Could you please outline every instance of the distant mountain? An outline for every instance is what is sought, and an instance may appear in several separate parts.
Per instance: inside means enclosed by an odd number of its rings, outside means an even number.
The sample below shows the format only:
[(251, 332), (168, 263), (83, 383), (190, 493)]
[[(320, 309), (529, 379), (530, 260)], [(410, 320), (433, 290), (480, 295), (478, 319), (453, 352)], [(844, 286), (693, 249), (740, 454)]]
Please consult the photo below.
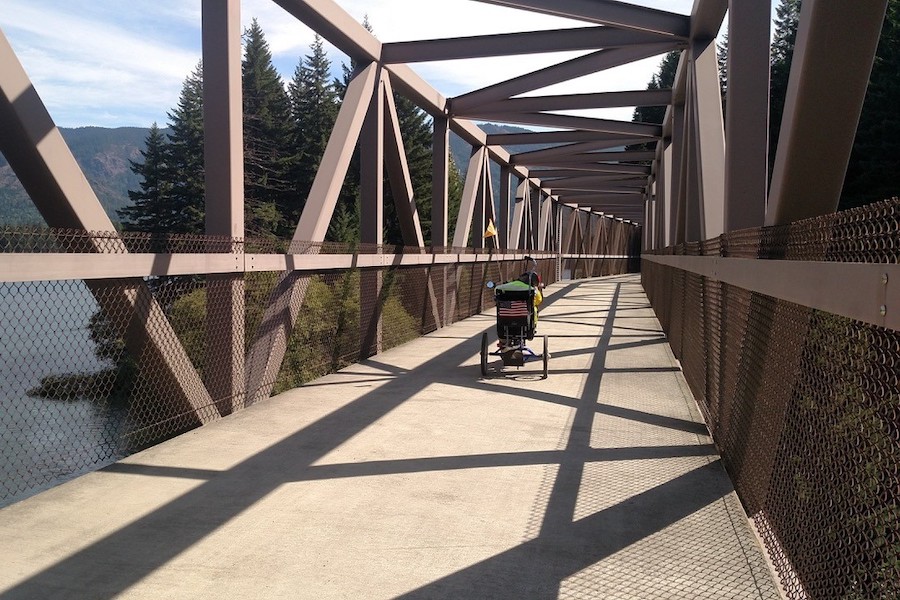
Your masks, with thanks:
[[(144, 148), (149, 129), (130, 127), (117, 128), (84, 127), (75, 129), (59, 128), (75, 158), (108, 214), (115, 224), (119, 221), (116, 211), (130, 203), (127, 190), (138, 188), (140, 180), (130, 169), (130, 160), (141, 160), (140, 151)], [(0, 225), (45, 225), (44, 220), (37, 211), (4, 157), (0, 154)]]
[[(450, 140), (450, 147), (451, 155), (461, 174), (464, 178), (467, 171), (469, 159), (471, 155), (471, 146), (461, 138), (455, 134), (451, 133)], [(530, 130), (519, 127), (489, 123), (483, 123), (478, 125), (486, 134), (511, 133), (530, 133)], [(516, 151), (521, 151), (522, 147), (519, 146), (507, 147), (507, 150)], [(499, 179), (499, 168), (495, 168), (496, 173), (495, 176)], [(538, 145), (533, 147), (529, 146), (528, 149), (538, 149)]]
[[(144, 149), (149, 129), (132, 127), (114, 128), (83, 127), (79, 128), (59, 128), (77, 161), (113, 223), (119, 224), (117, 210), (130, 204), (127, 191), (138, 189), (141, 180), (131, 171), (129, 160), (141, 161), (140, 151)], [(37, 211), (4, 157), (0, 154), (0, 225), (45, 225), (44, 220)], [(464, 178), (472, 148), (455, 134), (451, 134), (451, 155)], [(529, 130), (518, 127), (482, 123), (481, 128), (487, 133), (525, 133)], [(493, 164), (492, 173), (495, 181), (499, 179), (499, 168)], [(495, 195), (499, 193), (499, 185), (495, 185)]]

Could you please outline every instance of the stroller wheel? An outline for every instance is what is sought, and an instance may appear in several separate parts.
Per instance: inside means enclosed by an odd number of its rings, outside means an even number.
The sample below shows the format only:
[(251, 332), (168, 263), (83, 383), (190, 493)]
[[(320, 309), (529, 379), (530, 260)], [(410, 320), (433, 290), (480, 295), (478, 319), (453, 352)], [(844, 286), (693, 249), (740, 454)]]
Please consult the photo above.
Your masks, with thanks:
[(481, 374), (483, 377), (487, 377), (487, 370), (488, 348), (488, 335), (486, 331), (482, 336), (481, 344), (480, 361)]
[(548, 362), (549, 358), (548, 341), (548, 336), (544, 335), (543, 338), (543, 377), (545, 380), (548, 376)]

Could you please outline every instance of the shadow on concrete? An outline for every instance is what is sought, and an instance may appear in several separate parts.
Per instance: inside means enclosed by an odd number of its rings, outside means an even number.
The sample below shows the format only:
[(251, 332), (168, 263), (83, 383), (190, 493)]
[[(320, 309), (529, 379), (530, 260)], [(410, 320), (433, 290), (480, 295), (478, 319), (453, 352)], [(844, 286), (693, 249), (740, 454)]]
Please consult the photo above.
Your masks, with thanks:
[[(618, 286), (609, 311), (581, 397), (575, 400), (523, 389), (523, 395), (576, 408), (564, 450), (378, 461), (357, 464), (315, 465), (318, 460), (389, 413), (430, 384), (445, 378), (448, 365), (461, 365), (477, 353), (477, 336), (463, 341), (401, 377), (389, 377), (386, 383), (229, 469), (222, 472), (119, 463), (106, 469), (111, 472), (198, 479), (204, 482), (157, 509), (0, 594), (3, 599), (69, 597), (111, 598), (119, 595), (277, 489), (286, 482), (371, 475), (500, 466), (544, 464), (559, 465), (538, 536), (510, 550), (431, 583), (405, 596), (409, 598), (489, 597), (494, 598), (556, 598), (560, 583), (569, 575), (677, 521), (727, 494), (731, 489), (718, 460), (586, 518), (574, 520), (575, 506), (585, 464), (594, 461), (628, 460), (682, 456), (706, 456), (716, 453), (710, 444), (678, 446), (596, 449), (590, 447), (591, 424), (597, 411), (666, 427), (705, 434), (702, 424), (598, 404), (600, 384), (611, 339), (619, 293)], [(549, 303), (564, 296), (558, 291)]]

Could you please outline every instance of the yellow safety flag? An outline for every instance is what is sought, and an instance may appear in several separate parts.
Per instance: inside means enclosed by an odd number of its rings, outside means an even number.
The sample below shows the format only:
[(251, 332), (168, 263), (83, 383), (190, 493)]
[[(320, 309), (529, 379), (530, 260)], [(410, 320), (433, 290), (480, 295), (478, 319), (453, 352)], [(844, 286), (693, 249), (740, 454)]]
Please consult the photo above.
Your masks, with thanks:
[(483, 237), (484, 239), (492, 237), (497, 236), (498, 233), (493, 223), (492, 219), (489, 219), (486, 231), (484, 233)]

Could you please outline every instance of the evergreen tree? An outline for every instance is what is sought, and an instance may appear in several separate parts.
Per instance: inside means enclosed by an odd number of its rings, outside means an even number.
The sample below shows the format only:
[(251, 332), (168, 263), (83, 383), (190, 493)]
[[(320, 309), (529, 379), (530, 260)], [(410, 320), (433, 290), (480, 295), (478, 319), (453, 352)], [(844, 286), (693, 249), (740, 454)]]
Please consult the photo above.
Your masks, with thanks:
[[(430, 239), (431, 219), (432, 144), (432, 127), (428, 116), (410, 100), (395, 93), (394, 97), (399, 123), (413, 190), (413, 194), (418, 214), (424, 240)], [(403, 241), (392, 193), (388, 187), (386, 191), (385, 222), (385, 243), (402, 245)]]
[(726, 31), (721, 42), (716, 44), (718, 70), (723, 110), (724, 115), (727, 100), (728, 84), (728, 63), (729, 41), (728, 34)]
[(202, 63), (185, 79), (177, 106), (168, 114), (169, 126), (168, 163), (165, 171), (171, 190), (171, 204), (170, 217), (157, 227), (157, 231), (193, 233), (201, 234), (205, 231), (204, 134), (203, 128)]
[(769, 150), (771, 174), (778, 143), (789, 77), (799, 21), (801, 0), (781, 0), (776, 9), (775, 30), (771, 52)]
[(244, 124), (244, 153), (245, 229), (248, 236), (272, 236), (285, 232), (283, 214), (289, 212), (290, 203), (296, 200), (296, 193), (291, 189), (289, 174), (293, 158), (289, 152), (295, 135), (290, 103), (282, 81), (272, 62), (272, 55), (259, 23), (254, 19), (244, 35), (244, 57), (242, 65), (242, 77)]
[(293, 203), (283, 209), (283, 213), (290, 226), (296, 225), (309, 193), (336, 119), (339, 106), (339, 99), (334, 83), (330, 79), (331, 64), (326, 55), (322, 39), (316, 35), (309, 54), (295, 69), (293, 80), (289, 84), (289, 93), (293, 118), (296, 126), (292, 149), (295, 160), (293, 164), (291, 179), (296, 191)]
[[(646, 90), (659, 90), (670, 89), (674, 86), (677, 68), (681, 55), (680, 51), (673, 51), (666, 54), (661, 61), (657, 72), (652, 76)], [(666, 114), (666, 106), (640, 106), (635, 108), (632, 121), (656, 124), (662, 124)], [(634, 151), (655, 150), (656, 144), (641, 143), (627, 146), (628, 151)]]
[(129, 231), (146, 232), (167, 231), (182, 224), (181, 217), (173, 212), (172, 197), (172, 184), (168, 176), (169, 160), (167, 144), (164, 136), (154, 121), (146, 139), (146, 147), (141, 152), (143, 162), (130, 161), (131, 170), (142, 179), (139, 191), (129, 190), (128, 194), (133, 204), (118, 210), (124, 228)]
[[(658, 90), (671, 89), (674, 85), (677, 68), (681, 55), (680, 51), (673, 51), (666, 54), (660, 63), (657, 73), (652, 76), (650, 82), (648, 83), (647, 90)], [(644, 106), (642, 107), (636, 107), (633, 117), (633, 121), (657, 124), (662, 124), (665, 116), (666, 106)]]

